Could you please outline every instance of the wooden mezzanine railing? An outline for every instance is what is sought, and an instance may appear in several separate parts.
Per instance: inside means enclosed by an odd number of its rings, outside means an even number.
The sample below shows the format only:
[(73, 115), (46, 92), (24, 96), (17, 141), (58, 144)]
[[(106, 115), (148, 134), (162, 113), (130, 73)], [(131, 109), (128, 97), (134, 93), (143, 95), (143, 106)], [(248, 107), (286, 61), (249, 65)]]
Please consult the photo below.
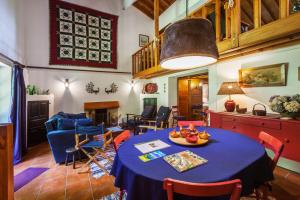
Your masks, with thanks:
[[(211, 0), (189, 15), (189, 17), (198, 17), (207, 18), (209, 14), (214, 12), (214, 22), (217, 45), (220, 56), (219, 60), (254, 52), (258, 50), (270, 48), (281, 45), (288, 44), (292, 42), (300, 42), (300, 12), (290, 14), (289, 10), (290, 6), (289, 4), (290, 0), (278, 0), (278, 17), (269, 23), (265, 23), (262, 14), (263, 0), (252, 0), (253, 24), (250, 30), (249, 25), (241, 19), (241, 13), (244, 9), (241, 5), (241, 0), (234, 0), (234, 7), (228, 8), (225, 0)], [(132, 55), (132, 73), (134, 78), (147, 78), (161, 75), (167, 73), (171, 73), (173, 72), (161, 68), (159, 64), (160, 52), (163, 37), (162, 33), (156, 41), (152, 41), (146, 45), (141, 49)], [(222, 25), (225, 26), (222, 31)]]

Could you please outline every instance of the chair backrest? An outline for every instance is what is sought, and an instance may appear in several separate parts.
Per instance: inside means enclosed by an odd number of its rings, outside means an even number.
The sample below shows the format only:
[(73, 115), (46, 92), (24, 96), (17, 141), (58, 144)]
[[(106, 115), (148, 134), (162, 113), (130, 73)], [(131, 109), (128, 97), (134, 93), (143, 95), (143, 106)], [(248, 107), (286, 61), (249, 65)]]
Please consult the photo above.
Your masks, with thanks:
[(211, 183), (194, 183), (181, 181), (168, 178), (166, 178), (163, 185), (164, 189), (168, 191), (167, 192), (168, 200), (173, 200), (173, 194), (176, 193), (185, 195), (189, 196), (200, 197), (217, 197), (226, 195), (230, 195), (230, 200), (239, 200), (242, 188), (241, 181), (238, 179), (223, 182)]
[(141, 115), (142, 118), (145, 119), (152, 119), (154, 117), (156, 110), (156, 106), (154, 105), (148, 105), (147, 107), (146, 105)]
[(172, 106), (171, 108), (172, 116), (174, 117), (175, 116), (179, 116), (179, 113), (178, 106)]
[(168, 107), (162, 106), (161, 105), (157, 113), (156, 118), (156, 122), (158, 126), (160, 126), (161, 122), (165, 122), (163, 123), (166, 124), (169, 118), (171, 111), (172, 110)]
[(261, 131), (259, 134), (259, 139), (260, 139), (262, 144), (267, 147), (272, 149), (271, 150), (274, 152), (274, 157), (271, 164), (272, 170), (274, 170), (280, 157), (282, 152), (284, 148), (284, 145), (280, 140), (265, 132)]
[(190, 126), (188, 125), (193, 124), (195, 126), (204, 126), (204, 121), (178, 121), (178, 126)]
[(114, 148), (117, 153), (117, 149), (118, 150), (120, 144), (125, 141), (129, 139), (131, 135), (130, 136), (130, 131), (128, 130), (126, 130), (124, 131), (116, 137), (113, 141)]

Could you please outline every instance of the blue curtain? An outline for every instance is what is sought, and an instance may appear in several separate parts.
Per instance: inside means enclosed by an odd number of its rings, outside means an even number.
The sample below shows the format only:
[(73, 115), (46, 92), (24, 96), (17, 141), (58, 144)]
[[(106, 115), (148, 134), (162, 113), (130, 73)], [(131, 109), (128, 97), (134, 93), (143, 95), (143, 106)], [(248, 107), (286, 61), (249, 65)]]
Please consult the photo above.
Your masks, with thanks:
[(23, 69), (17, 65), (14, 65), (13, 69), (12, 80), (12, 95), (11, 108), (10, 119), (13, 124), (14, 134), (14, 164), (16, 164), (20, 162), (23, 154), (24, 154), (27, 148), (26, 143), (26, 89), (23, 74)]

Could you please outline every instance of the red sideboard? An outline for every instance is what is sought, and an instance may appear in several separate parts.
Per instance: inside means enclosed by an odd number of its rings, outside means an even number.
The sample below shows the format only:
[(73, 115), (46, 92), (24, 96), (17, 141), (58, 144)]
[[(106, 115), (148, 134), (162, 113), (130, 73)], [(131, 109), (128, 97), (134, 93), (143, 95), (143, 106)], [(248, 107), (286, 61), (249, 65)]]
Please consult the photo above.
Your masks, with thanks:
[(214, 128), (220, 128), (240, 133), (248, 136), (258, 141), (258, 135), (260, 131), (264, 131), (268, 133), (281, 140), (285, 145), (285, 147), (282, 156), (289, 159), (300, 162), (300, 120), (280, 120), (277, 115), (258, 116), (254, 116), (251, 114), (244, 114), (221, 112), (210, 112), (210, 126)]

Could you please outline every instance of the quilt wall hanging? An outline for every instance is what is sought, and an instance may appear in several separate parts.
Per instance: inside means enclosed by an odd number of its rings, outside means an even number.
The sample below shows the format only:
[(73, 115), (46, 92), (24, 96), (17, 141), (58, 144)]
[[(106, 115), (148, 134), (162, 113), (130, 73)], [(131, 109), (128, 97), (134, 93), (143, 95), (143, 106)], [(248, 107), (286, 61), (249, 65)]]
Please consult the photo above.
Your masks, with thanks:
[(85, 66), (107, 68), (117, 68), (117, 27), (118, 17), (114, 15), (109, 14), (88, 8), (66, 2), (57, 0), (49, 0), (50, 8), (50, 64)]

